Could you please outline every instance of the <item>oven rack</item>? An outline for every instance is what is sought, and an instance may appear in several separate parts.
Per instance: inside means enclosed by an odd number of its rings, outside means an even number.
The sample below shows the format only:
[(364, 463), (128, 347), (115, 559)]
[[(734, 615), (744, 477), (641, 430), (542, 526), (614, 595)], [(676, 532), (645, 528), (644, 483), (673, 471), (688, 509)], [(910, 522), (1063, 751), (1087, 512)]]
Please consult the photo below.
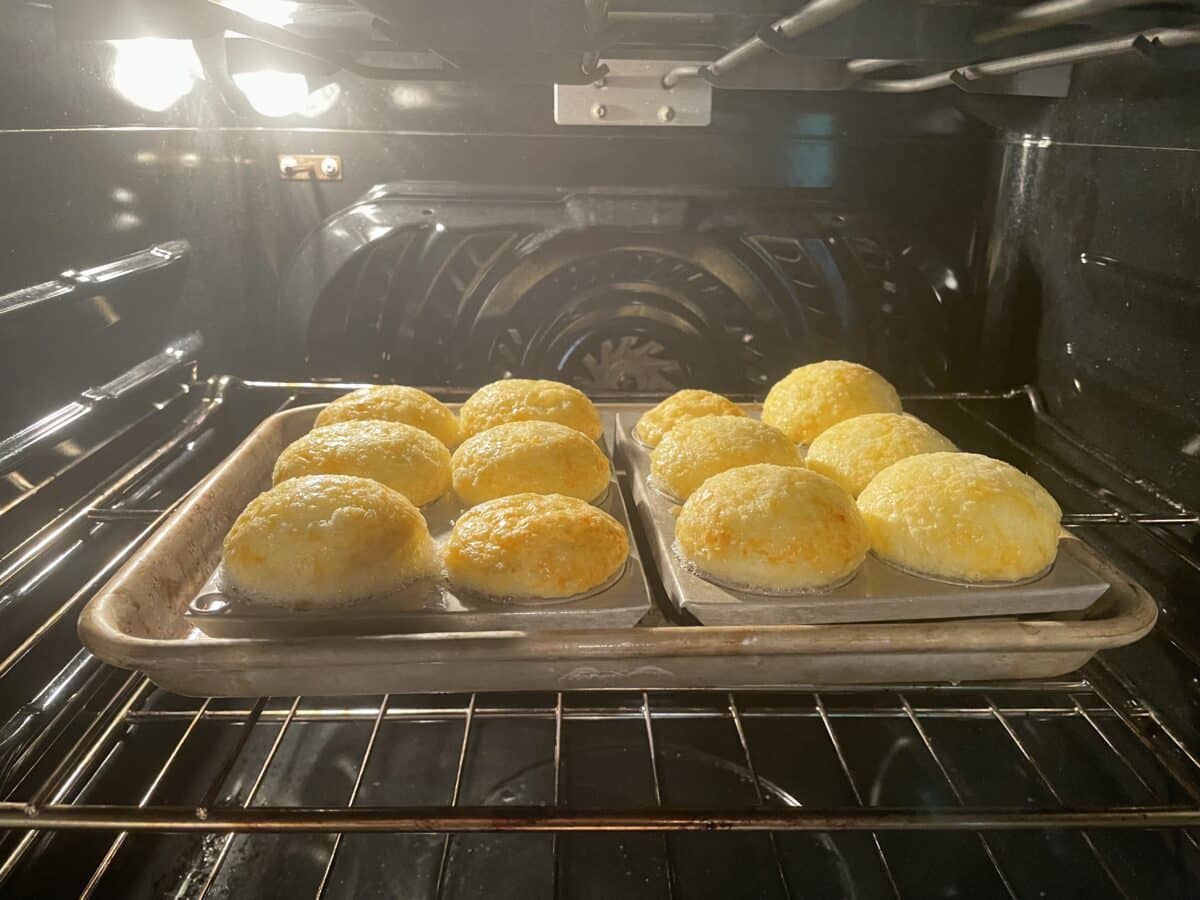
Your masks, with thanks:
[[(868, 834), (890, 882), (897, 862), (879, 835), (912, 831), (977, 833), (980, 849), (1005, 886), (1010, 876), (994, 835), (1013, 830), (1074, 832), (1120, 894), (1131, 892), (1098, 834), (1108, 829), (1170, 829), (1196, 851), (1192, 828), (1200, 825), (1200, 762), (1186, 737), (1103, 654), (1074, 679), (983, 685), (921, 685), (799, 689), (781, 694), (577, 692), (526, 697), (383, 697), (372, 703), (280, 697), (243, 701), (188, 701), (159, 691), (143, 676), (114, 670), (79, 650), (0, 729), (0, 763), (5, 789), (0, 806), (0, 884), (16, 876), (46, 841), (69, 839), (65, 832), (115, 832), (82, 891), (89, 897), (121, 857), (130, 835), (178, 831), (222, 835), (202, 896), (218, 877), (235, 833), (322, 832), (332, 840), (316, 896), (322, 896), (334, 876), (343, 834), (374, 831), (438, 833), (445, 836), (432, 893), (440, 895), (452, 857), (450, 834), (472, 832), (551, 832), (555, 837), (573, 832), (696, 831), (766, 832), (787, 895), (788, 857), (776, 835), (807, 831)], [(246, 381), (226, 376), (187, 384), (174, 424), (162, 438), (0, 557), (0, 593), (28, 605), (49, 572), (63, 572), (66, 547), (96, 542), (109, 555), (0, 659), (0, 678), (11, 687), (24, 664), (64, 626), (198, 480), (187, 467), (216, 446), (231, 447), (249, 428), (230, 408), (251, 402), (255, 416), (352, 389), (357, 385)], [(1049, 415), (1033, 387), (1008, 391), (909, 395), (905, 402), (961, 444), (1010, 458), (1042, 479), (1088, 535), (1131, 531), (1193, 573), (1200, 567), (1187, 542), (1197, 523), (1197, 513), (1090, 447)], [(580, 808), (558, 792), (572, 751), (562, 732), (582, 722), (641, 724), (639, 753), (652, 774), (652, 798), (626, 807)], [(462, 723), (456, 771), (437, 805), (367, 804), (363, 794), (382, 729), (438, 722)], [(552, 764), (552, 792), (534, 804), (466, 803), (465, 766), (482, 749), (481, 722), (539, 722), (553, 731), (543, 753)], [(276, 777), (273, 762), (295, 734), (317, 727), (367, 728), (348, 791), (338, 804), (276, 803), (260, 791)], [(661, 731), (680, 723), (721, 722), (737, 740), (724, 762), (753, 793), (738, 805), (699, 807), (670, 795), (672, 759), (663, 750)], [(837, 804), (808, 802), (765, 769), (752, 734), (766, 721), (818, 725), (844, 779), (845, 799)], [(851, 762), (857, 750), (843, 731), (862, 722), (903, 727), (923, 757), (940, 803), (882, 803)], [(988, 724), (992, 751), (1004, 746), (1028, 783), (1010, 796), (988, 797), (939, 734), (947, 723)], [(1102, 802), (1076, 792), (1038, 743), (1066, 723), (1086, 736), (1084, 747), (1123, 772), (1122, 789)], [(198, 733), (214, 728), (233, 737), (217, 769), (183, 802), (168, 802), (161, 793), (198, 745)], [(1151, 637), (1194, 666), (1197, 653), (1168, 618)], [(137, 758), (141, 782), (100, 803), (106, 783), (130, 777), (115, 760)], [(42, 447), (56, 445), (68, 435), (61, 428), (46, 435)], [(680, 876), (664, 853), (670, 895)], [(11, 517), (26, 505), (21, 496), (0, 515)], [(305, 779), (330, 777), (317, 765)], [(31, 487), (30, 501), (51, 482)]]
[[(1099, 867), (1119, 894), (1128, 895), (1118, 865), (1097, 833), (1106, 829), (1174, 828), (1193, 852), (1200, 849), (1190, 829), (1200, 825), (1200, 768), (1188, 752), (1155, 739), (1166, 732), (1153, 713), (1124, 693), (1101, 663), (1068, 680), (990, 684), (875, 686), (847, 689), (798, 688), (785, 694), (601, 692), (491, 698), (487, 695), (361, 698), (352, 704), (284, 696), (230, 704), (208, 699), (183, 708), (139, 675), (129, 675), (92, 726), (25, 800), (0, 803), (0, 825), (26, 830), (0, 866), (0, 878), (10, 876), (44, 829), (95, 829), (114, 832), (79, 896), (92, 897), (132, 836), (144, 832), (211, 832), (223, 834), (197, 896), (207, 897), (238, 833), (319, 831), (329, 837), (313, 896), (326, 897), (346, 835), (365, 832), (434, 832), (444, 836), (430, 895), (443, 896), (453, 835), (474, 832), (766, 832), (785, 897), (790, 895), (787, 858), (773, 835), (788, 831), (868, 833), (881, 870), (895, 886), (895, 865), (881, 836), (893, 831), (971, 832), (998, 879), (1009, 886), (1009, 868), (1017, 863), (994, 848), (998, 832), (1022, 829), (1077, 831), (1086, 863)], [(654, 788), (645, 803), (625, 808), (577, 808), (563, 794), (564, 772), (572, 767), (572, 740), (564, 741), (564, 728), (617, 722), (636, 725), (642, 754)], [(445, 780), (443, 806), (366, 805), (361, 802), (363, 784), (382, 777), (371, 772), (384, 727), (391, 743), (402, 739), (406, 728), (452, 722), (461, 735), (452, 779)], [(341, 806), (283, 806), (264, 798), (283, 747), (309, 739), (298, 730), (356, 726), (361, 747)], [(543, 724), (547, 742), (537, 756), (513, 763), (550, 766), (547, 794), (531, 805), (465, 803), (468, 760), (490, 752), (480, 727), (490, 721)], [(699, 722), (718, 723), (728, 731), (724, 745), (739, 751), (720, 762), (751, 792), (747, 805), (696, 807), (669, 795), (674, 749), (664, 749), (663, 732)], [(855, 769), (847, 735), (881, 723), (906, 729), (930, 783), (906, 786), (912, 794), (930, 790), (952, 801), (946, 805), (876, 805), (868, 799), (875, 787)], [(765, 766), (750, 735), (764, 724), (786, 729), (808, 722), (804, 735), (823, 734), (852, 802), (830, 807), (808, 806), (801, 791)], [(987, 792), (963, 775), (965, 749), (947, 725), (985, 725), (975, 748), (1016, 760), (1026, 781), (1009, 803), (980, 802)], [(135, 803), (102, 805), (77, 800), (118, 747), (124, 757), (145, 758), (148, 746), (160, 755), (144, 769)], [(158, 791), (195, 752), (204, 725), (206, 741), (225, 748), (209, 782), (191, 786), (193, 802), (160, 805)], [(1045, 757), (1044, 740), (1066, 723), (1086, 730), (1107, 761), (1085, 756), (1072, 762), (1098, 771), (1063, 777)], [(1130, 796), (1102, 807), (1080, 802), (1081, 786), (1112, 764), (1123, 772)], [(675, 896), (676, 873), (668, 851), (663, 857), (667, 896)], [(318, 782), (332, 775), (317, 766), (303, 775)], [(214, 739), (213, 726), (234, 736)]]

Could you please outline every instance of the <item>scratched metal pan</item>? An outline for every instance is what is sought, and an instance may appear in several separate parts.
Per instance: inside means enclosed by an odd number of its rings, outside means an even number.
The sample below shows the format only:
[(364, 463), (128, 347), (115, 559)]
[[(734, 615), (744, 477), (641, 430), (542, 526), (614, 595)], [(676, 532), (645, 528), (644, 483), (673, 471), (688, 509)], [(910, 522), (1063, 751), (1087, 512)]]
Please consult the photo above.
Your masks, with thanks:
[[(1100, 650), (1132, 643), (1153, 628), (1157, 606), (1143, 589), (1082, 544), (1079, 558), (1113, 587), (1085, 611), (1036, 616), (915, 622), (790, 626), (704, 626), (669, 624), (657, 610), (634, 627), (493, 630), (262, 638), (209, 636), (194, 626), (184, 614), (220, 561), (222, 538), (246, 503), (269, 484), (272, 467), (281, 449), (309, 429), (319, 408), (309, 407), (279, 413), (265, 420), (192, 494), (85, 607), (78, 626), (85, 645), (109, 664), (141, 670), (163, 688), (191, 696), (335, 695), (422, 692), (571, 690), (580, 688), (663, 689), (709, 688), (742, 689), (1052, 677), (1075, 670)], [(643, 404), (601, 405), (608, 422), (616, 412), (641, 413)]]
[(1047, 572), (1028, 582), (1013, 585), (965, 586), (945, 583), (903, 571), (870, 554), (852, 579), (827, 591), (773, 596), (716, 583), (680, 559), (675, 543), (675, 526), (680, 504), (657, 490), (650, 479), (650, 451), (632, 436), (637, 414), (619, 414), (615, 432), (621, 458), (628, 469), (635, 506), (649, 536), (652, 551), (669, 598), (678, 610), (688, 612), (705, 625), (799, 625), (862, 622), (891, 622), (1005, 616), (1077, 611), (1087, 609), (1110, 588), (1106, 579), (1087, 565), (1081, 557), (1079, 542), (1064, 534), (1057, 560)]

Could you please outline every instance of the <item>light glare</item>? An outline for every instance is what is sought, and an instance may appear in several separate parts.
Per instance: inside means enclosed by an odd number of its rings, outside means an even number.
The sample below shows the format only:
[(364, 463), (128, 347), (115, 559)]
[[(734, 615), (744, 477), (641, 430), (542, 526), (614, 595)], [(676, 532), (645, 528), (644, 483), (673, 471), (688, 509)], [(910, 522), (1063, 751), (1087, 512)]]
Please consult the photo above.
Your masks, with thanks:
[(251, 105), (260, 115), (276, 118), (298, 113), (304, 108), (309, 95), (307, 80), (303, 74), (267, 70), (263, 71), (238, 73), (233, 76), (235, 84), (243, 91)]
[(201, 67), (190, 40), (154, 38), (139, 38), (109, 41), (116, 51), (111, 77), (114, 88), (129, 101), (144, 109), (156, 112), (164, 111), (190, 92), (201, 73)]

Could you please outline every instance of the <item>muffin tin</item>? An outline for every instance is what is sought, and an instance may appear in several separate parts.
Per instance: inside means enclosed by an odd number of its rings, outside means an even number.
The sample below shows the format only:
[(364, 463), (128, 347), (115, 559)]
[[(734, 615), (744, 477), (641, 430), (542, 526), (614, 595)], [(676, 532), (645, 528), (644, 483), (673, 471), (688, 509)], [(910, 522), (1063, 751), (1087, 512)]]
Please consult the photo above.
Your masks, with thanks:
[[(380, 596), (346, 606), (297, 610), (254, 603), (227, 584), (222, 565), (218, 566), (189, 604), (184, 618), (210, 636), (271, 638), (276, 636), (367, 635), (433, 632), (632, 627), (652, 609), (644, 572), (630, 537), (631, 552), (623, 567), (601, 586), (577, 596), (547, 600), (490, 597), (456, 590), (441, 579), (423, 579), (390, 595)], [(466, 508), (450, 494), (422, 509), (434, 539), (440, 543), (447, 538), (457, 518)], [(612, 485), (596, 505), (614, 517), (629, 532), (629, 518), (619, 489)]]
[(1077, 555), (1078, 542), (1064, 536), (1054, 565), (1042, 576), (1021, 584), (965, 586), (919, 576), (869, 555), (854, 578), (822, 592), (771, 594), (737, 589), (708, 578), (680, 558), (675, 545), (675, 523), (680, 503), (656, 489), (650, 476), (650, 451), (632, 435), (638, 416), (621, 413), (616, 422), (617, 455), (629, 469), (635, 506), (645, 528), (669, 598), (678, 611), (689, 613), (704, 625), (800, 625), (834, 623), (913, 621), (1066, 612), (1086, 609), (1108, 589), (1109, 583), (1083, 563)]
[[(621, 569), (603, 585), (577, 596), (544, 600), (490, 597), (456, 590), (442, 579), (425, 578), (396, 592), (345, 605), (303, 609), (257, 604), (228, 583), (220, 563), (190, 602), (184, 615), (188, 622), (210, 636), (259, 638), (351, 635), (411, 634), (432, 632), (520, 630), (633, 627), (653, 608), (644, 572), (631, 534), (630, 555)], [(469, 508), (450, 492), (421, 509), (434, 540), (441, 545), (448, 537), (458, 517)], [(614, 476), (606, 492), (594, 504), (612, 516), (630, 533), (628, 512)], [(604, 436), (597, 442), (612, 460)]]

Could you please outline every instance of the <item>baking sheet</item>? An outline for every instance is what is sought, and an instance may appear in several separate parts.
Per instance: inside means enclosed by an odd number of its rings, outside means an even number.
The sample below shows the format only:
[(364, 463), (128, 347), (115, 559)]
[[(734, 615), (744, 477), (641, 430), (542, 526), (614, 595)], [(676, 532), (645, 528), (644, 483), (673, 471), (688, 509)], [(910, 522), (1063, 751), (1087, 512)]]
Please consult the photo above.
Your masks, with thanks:
[(829, 591), (778, 596), (741, 591), (709, 581), (680, 561), (674, 546), (678, 503), (658, 492), (650, 482), (650, 451), (632, 436), (638, 416), (624, 413), (617, 418), (616, 435), (621, 457), (629, 467), (635, 504), (648, 533), (652, 551), (672, 603), (706, 625), (797, 625), (851, 622), (911, 621), (1033, 614), (1084, 610), (1098, 599), (1110, 585), (1080, 561), (1072, 551), (1077, 542), (1064, 538), (1056, 562), (1046, 574), (1031, 582), (1019, 585), (963, 587), (929, 579), (903, 571), (869, 554), (858, 572), (850, 581)]
[[(452, 632), (366, 636), (330, 635), (265, 639), (209, 637), (185, 619), (187, 605), (218, 564), (223, 536), (247, 502), (269, 484), (274, 461), (284, 446), (309, 429), (320, 407), (290, 409), (267, 418), (197, 488), (88, 603), (80, 617), (79, 632), (86, 647), (111, 665), (141, 670), (164, 689), (191, 696), (349, 695), (391, 692), (531, 691), (589, 689), (818, 689), (824, 686), (1055, 677), (1075, 670), (1100, 650), (1131, 644), (1154, 628), (1158, 606), (1144, 589), (1081, 542), (1077, 553), (1113, 587), (1086, 611), (1033, 617), (889, 623), (794, 626), (677, 626), (663, 620), (657, 609), (636, 627)], [(601, 404), (601, 412), (639, 415), (649, 404)]]

